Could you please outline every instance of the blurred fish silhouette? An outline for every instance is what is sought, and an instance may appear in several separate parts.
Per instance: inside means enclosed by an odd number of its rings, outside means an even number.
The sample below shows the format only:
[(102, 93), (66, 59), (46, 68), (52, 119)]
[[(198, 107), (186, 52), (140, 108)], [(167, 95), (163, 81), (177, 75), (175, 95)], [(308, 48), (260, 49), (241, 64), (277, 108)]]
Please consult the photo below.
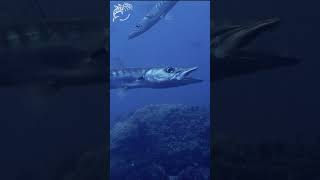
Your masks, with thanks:
[(232, 25), (214, 29), (213, 38), (211, 45), (211, 52), (213, 53), (214, 61), (213, 66), (214, 76), (213, 80), (225, 79), (223, 78), (238, 76), (243, 74), (247, 74), (255, 72), (262, 70), (295, 65), (301, 62), (299, 59), (286, 56), (281, 56), (275, 55), (268, 53), (251, 51), (245, 48), (252, 43), (259, 36), (263, 33), (270, 31), (277, 27), (280, 23), (280, 19), (274, 18), (256, 22), (252, 24), (246, 25)]
[(108, 57), (108, 34), (105, 25), (105, 19), (48, 19), (43, 11), (37, 0), (32, 0), (33, 5), (41, 12), (41, 19), (30, 22), (26, 22), (20, 21), (2, 22), (0, 32), (2, 36), (0, 39), (0, 72), (1, 76), (0, 81), (0, 87), (38, 87), (45, 91), (49, 93), (53, 93), (65, 86), (84, 86), (92, 84), (107, 83), (107, 78), (105, 74), (107, 67), (106, 55)]

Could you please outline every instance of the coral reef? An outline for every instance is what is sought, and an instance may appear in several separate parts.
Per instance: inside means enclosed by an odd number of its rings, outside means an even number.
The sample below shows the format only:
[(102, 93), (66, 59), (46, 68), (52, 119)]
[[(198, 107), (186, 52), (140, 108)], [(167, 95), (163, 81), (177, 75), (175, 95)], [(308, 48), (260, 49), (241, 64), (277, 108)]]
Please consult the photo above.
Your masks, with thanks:
[(110, 156), (111, 160), (110, 169), (111, 177), (115, 179), (121, 179), (125, 176), (130, 177), (131, 173), (135, 174), (143, 169), (152, 165), (152, 167), (159, 167), (153, 169), (171, 176), (176, 176), (187, 167), (209, 167), (210, 159), (210, 120), (208, 110), (194, 106), (180, 105), (150, 105), (138, 110), (129, 117), (126, 121), (122, 121), (118, 123), (112, 128), (110, 136)]
[[(192, 106), (182, 105), (150, 105), (136, 111), (114, 125), (111, 131), (110, 164), (110, 179), (115, 180), (205, 180), (209, 179), (210, 166), (213, 170), (212, 178), (220, 180), (257, 180), (279, 180), (288, 179), (292, 180), (311, 179), (319, 179), (320, 175), (319, 171), (320, 165), (320, 146), (319, 140), (311, 143), (304, 141), (289, 143), (266, 141), (258, 143), (241, 143), (235, 138), (216, 136), (213, 144), (214, 156), (214, 162), (211, 167), (210, 149), (210, 128), (209, 113), (207, 109)], [(72, 180), (91, 179), (102, 180), (107, 178), (107, 160), (106, 145), (101, 148), (85, 153), (70, 173), (64, 176), (63, 180)]]

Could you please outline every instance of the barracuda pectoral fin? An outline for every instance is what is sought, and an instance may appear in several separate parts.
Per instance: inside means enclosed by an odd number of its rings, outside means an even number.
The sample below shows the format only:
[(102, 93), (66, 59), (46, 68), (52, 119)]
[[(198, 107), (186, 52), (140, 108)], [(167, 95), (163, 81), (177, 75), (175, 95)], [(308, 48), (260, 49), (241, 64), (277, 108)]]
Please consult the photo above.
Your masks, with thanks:
[(140, 85), (143, 81), (144, 80), (143, 77), (141, 77), (137, 79), (136, 80), (126, 84), (126, 86), (127, 84), (126, 89), (129, 89), (131, 87), (135, 87)]

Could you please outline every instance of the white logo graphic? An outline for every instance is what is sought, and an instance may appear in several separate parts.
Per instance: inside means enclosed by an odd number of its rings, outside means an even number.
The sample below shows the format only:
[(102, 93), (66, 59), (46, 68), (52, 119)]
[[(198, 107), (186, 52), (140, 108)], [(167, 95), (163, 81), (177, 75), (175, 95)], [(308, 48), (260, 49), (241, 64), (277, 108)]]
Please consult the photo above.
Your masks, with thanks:
[[(129, 3), (125, 2), (122, 4), (114, 5), (113, 16), (113, 21), (114, 23), (116, 19), (120, 17), (119, 13), (121, 13), (121, 16), (125, 15), (125, 12), (132, 10), (133, 10), (133, 6)], [(122, 21), (126, 21), (131, 15), (129, 12), (125, 18), (121, 18), (118, 20)]]

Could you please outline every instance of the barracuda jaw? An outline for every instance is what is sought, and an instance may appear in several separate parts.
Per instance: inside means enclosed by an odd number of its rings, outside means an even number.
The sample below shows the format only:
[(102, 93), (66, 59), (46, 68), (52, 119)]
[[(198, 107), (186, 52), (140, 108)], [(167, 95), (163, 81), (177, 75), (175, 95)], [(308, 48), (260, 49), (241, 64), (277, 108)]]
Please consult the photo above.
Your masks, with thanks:
[(174, 75), (176, 76), (173, 76), (172, 80), (176, 79), (176, 80), (191, 79), (189, 75), (193, 72), (197, 70), (199, 68), (197, 67), (193, 67), (191, 68), (183, 69), (179, 71)]

